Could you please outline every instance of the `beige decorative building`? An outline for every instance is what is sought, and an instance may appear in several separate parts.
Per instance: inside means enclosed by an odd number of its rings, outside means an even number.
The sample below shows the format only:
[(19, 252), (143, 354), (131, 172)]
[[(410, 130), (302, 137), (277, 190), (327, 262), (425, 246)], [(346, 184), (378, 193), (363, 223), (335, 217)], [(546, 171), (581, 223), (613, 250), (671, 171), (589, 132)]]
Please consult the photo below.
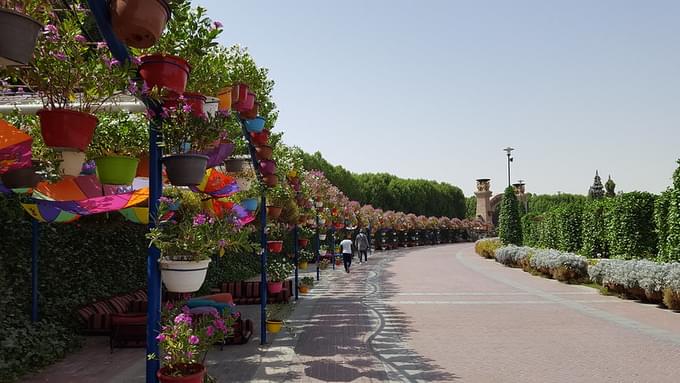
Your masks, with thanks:
[(476, 217), (481, 218), (484, 222), (488, 223), (492, 223), (492, 213), (491, 206), (490, 202), (492, 193), (490, 190), (490, 179), (477, 179), (477, 191), (473, 194), (475, 194), (477, 200), (476, 209)]

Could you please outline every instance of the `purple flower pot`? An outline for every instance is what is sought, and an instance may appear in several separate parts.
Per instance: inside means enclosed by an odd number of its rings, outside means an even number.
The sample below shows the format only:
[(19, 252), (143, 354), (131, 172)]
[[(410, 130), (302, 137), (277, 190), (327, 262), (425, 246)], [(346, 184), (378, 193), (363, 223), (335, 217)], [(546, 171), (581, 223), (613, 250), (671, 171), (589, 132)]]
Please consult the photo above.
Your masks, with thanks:
[(276, 164), (274, 161), (268, 160), (263, 160), (265, 161), (260, 161), (259, 166), (260, 164), (260, 170), (261, 174), (266, 175), (272, 175), (275, 173), (276, 169)]

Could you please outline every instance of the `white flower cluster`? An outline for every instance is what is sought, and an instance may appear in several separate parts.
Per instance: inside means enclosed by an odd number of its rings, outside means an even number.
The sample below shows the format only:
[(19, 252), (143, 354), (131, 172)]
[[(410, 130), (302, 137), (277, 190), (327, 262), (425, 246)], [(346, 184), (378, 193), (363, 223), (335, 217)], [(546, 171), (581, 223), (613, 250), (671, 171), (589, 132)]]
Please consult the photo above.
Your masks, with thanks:
[(658, 263), (646, 260), (617, 260), (605, 259), (599, 261), (596, 265), (590, 266), (588, 270), (588, 274), (593, 282), (606, 286), (620, 286), (627, 289), (642, 288), (646, 292), (650, 293), (663, 291), (665, 288), (669, 288), (673, 291), (680, 292), (680, 263)]
[(531, 267), (537, 270), (545, 273), (554, 274), (559, 269), (568, 271), (576, 278), (587, 276), (588, 263), (586, 258), (572, 253), (563, 252), (553, 249), (535, 249), (534, 252), (529, 261)]
[(495, 257), (496, 261), (503, 264), (507, 266), (516, 267), (521, 266), (524, 261), (534, 252), (534, 249), (524, 246), (520, 246), (511, 245), (504, 247), (500, 248), (495, 251)]

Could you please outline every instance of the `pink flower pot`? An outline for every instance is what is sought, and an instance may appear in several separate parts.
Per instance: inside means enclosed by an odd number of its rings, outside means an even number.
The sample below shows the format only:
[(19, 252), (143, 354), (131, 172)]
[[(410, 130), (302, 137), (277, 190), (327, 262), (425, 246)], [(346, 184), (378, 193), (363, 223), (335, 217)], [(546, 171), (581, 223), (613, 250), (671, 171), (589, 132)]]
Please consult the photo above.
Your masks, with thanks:
[(284, 282), (281, 281), (277, 282), (267, 282), (268, 292), (271, 294), (277, 294), (281, 292), (283, 288), (283, 283)]

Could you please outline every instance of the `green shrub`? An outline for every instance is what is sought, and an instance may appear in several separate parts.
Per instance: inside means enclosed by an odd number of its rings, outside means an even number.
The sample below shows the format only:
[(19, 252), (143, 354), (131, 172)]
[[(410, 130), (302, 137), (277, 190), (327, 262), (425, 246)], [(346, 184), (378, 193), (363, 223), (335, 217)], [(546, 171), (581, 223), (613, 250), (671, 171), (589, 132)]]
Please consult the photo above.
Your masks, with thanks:
[(562, 251), (575, 252), (581, 249), (582, 213), (582, 203), (570, 203), (572, 204), (563, 205), (556, 209), (558, 228), (558, 249)]
[(521, 217), (523, 242), (525, 246), (538, 246), (540, 238), (540, 227), (543, 217), (536, 213), (531, 212)]
[(494, 258), (495, 250), (501, 247), (502, 245), (501, 241), (497, 238), (489, 238), (485, 239), (481, 239), (475, 242), (475, 252), (479, 255), (490, 259)]
[(599, 257), (608, 258), (608, 248), (606, 239), (605, 210), (610, 199), (597, 199), (588, 201), (583, 207), (582, 220), (582, 245), (579, 253), (587, 257)]
[(506, 187), (501, 204), (501, 209), (499, 221), (499, 229), (498, 231), (501, 242), (505, 245), (511, 244), (520, 245), (522, 244), (522, 237), (520, 217), (519, 218), (518, 202), (512, 187)]
[(656, 258), (656, 234), (654, 228), (654, 212), (655, 196), (646, 192), (632, 192), (622, 194), (611, 199), (611, 205), (605, 216), (606, 228), (606, 236), (611, 257), (624, 259), (643, 258)]
[[(667, 220), (668, 224), (667, 231), (667, 236), (664, 242), (664, 258), (667, 260), (680, 261), (680, 167), (678, 167), (673, 174), (673, 187), (669, 197), (669, 203)], [(680, 165), (680, 160), (678, 162)]]
[(559, 245), (559, 216), (555, 210), (551, 210), (543, 215), (543, 218), (538, 227), (539, 232), (538, 235), (539, 239), (538, 241), (539, 247), (556, 249)]
[(654, 212), (654, 218), (656, 231), (658, 242), (657, 246), (658, 250), (658, 257), (659, 261), (671, 261), (670, 252), (668, 239), (669, 235), (669, 213), (673, 189), (668, 189), (660, 194), (655, 203)]

